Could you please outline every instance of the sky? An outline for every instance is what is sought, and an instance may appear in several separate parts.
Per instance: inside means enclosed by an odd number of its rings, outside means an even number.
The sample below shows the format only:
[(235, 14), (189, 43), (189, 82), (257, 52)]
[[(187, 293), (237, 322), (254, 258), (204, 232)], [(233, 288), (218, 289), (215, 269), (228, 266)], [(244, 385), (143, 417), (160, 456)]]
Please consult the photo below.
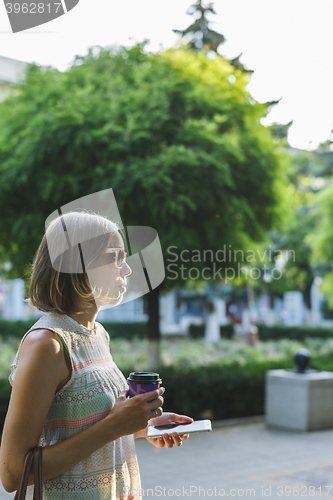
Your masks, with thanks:
[[(333, 138), (332, 130), (333, 126), (333, 0), (215, 0), (214, 5), (217, 15), (207, 17), (212, 21), (211, 28), (224, 34), (227, 40), (219, 49), (220, 54), (230, 59), (242, 53), (241, 62), (248, 68), (254, 70), (247, 89), (257, 101), (262, 102), (281, 99), (278, 105), (272, 107), (270, 113), (261, 121), (265, 126), (274, 123), (285, 124), (293, 120), (288, 137), (291, 146), (303, 149), (315, 149), (320, 143)], [(24, 61), (53, 66), (63, 72), (69, 67), (76, 55), (86, 55), (90, 46), (99, 45), (105, 47), (118, 44), (128, 47), (147, 38), (151, 41), (147, 48), (153, 52), (166, 49), (174, 45), (178, 37), (171, 29), (185, 29), (194, 18), (185, 13), (192, 0), (124, 0), (116, 2), (112, 0), (80, 0), (77, 6), (64, 15), (46, 24), (18, 33), (12, 34), (4, 3), (0, 2), (0, 55)]]

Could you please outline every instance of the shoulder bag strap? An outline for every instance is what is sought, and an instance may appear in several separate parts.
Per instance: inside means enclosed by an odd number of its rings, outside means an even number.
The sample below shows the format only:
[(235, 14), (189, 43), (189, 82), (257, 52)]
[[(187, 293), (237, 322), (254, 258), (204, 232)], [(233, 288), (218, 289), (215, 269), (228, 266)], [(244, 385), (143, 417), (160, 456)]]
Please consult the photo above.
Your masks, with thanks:
[(37, 447), (29, 450), (26, 455), (23, 471), (21, 479), (20, 486), (15, 495), (14, 500), (25, 500), (29, 477), (32, 465), (34, 462), (34, 500), (42, 500), (42, 482), (41, 477), (42, 455), (42, 447)]
[(34, 500), (42, 500), (42, 447), (40, 446), (35, 448), (34, 452)]

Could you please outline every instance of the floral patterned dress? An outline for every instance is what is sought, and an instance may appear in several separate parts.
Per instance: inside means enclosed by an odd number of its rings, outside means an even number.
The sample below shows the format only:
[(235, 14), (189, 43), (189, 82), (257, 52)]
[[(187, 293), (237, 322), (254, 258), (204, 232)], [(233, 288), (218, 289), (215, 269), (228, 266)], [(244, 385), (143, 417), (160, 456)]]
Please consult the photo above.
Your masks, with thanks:
[[(95, 321), (95, 329), (89, 330), (68, 316), (58, 312), (45, 312), (23, 337), (12, 365), (9, 380), (13, 386), (19, 351), (23, 341), (30, 331), (39, 328), (51, 330), (59, 336), (69, 356), (72, 367), (71, 379), (55, 394), (48, 413), (38, 445), (44, 447), (63, 441), (83, 431), (96, 422), (107, 416), (121, 391), (128, 388), (127, 381), (112, 359), (109, 346), (109, 335), (101, 324)], [(108, 443), (57, 477), (43, 482), (43, 500), (141, 500), (140, 491), (141, 487), (139, 471), (134, 442), (134, 435), (130, 434)], [(30, 485), (27, 490), (26, 500), (32, 500), (34, 486)]]

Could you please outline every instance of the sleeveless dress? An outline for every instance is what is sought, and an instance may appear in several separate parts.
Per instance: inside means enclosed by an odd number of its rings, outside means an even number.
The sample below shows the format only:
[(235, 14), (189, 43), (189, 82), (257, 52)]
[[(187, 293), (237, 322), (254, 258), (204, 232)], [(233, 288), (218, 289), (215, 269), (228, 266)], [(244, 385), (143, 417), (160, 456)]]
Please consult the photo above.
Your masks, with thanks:
[[(128, 388), (127, 381), (112, 359), (109, 346), (109, 335), (101, 324), (95, 321), (96, 328), (91, 330), (81, 325), (67, 315), (54, 311), (44, 313), (23, 337), (12, 365), (8, 380), (13, 386), (19, 351), (23, 341), (30, 331), (39, 328), (51, 330), (59, 336), (69, 356), (72, 367), (71, 379), (54, 396), (37, 446), (49, 446), (74, 436), (108, 415), (121, 391)], [(141, 487), (139, 470), (134, 442), (134, 433), (119, 438), (108, 443), (57, 477), (43, 482), (43, 500), (49, 500), (141, 500)], [(34, 485), (30, 485), (27, 489), (26, 500), (33, 500)]]

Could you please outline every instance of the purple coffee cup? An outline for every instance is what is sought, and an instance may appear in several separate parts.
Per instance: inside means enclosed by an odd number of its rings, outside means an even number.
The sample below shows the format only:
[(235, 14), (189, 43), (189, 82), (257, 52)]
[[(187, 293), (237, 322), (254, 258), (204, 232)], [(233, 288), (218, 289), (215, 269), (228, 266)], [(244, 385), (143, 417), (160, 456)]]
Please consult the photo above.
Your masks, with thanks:
[(127, 380), (129, 387), (129, 394), (130, 398), (136, 395), (141, 394), (155, 390), (159, 388), (162, 381), (159, 377), (159, 373), (149, 372), (131, 372)]

